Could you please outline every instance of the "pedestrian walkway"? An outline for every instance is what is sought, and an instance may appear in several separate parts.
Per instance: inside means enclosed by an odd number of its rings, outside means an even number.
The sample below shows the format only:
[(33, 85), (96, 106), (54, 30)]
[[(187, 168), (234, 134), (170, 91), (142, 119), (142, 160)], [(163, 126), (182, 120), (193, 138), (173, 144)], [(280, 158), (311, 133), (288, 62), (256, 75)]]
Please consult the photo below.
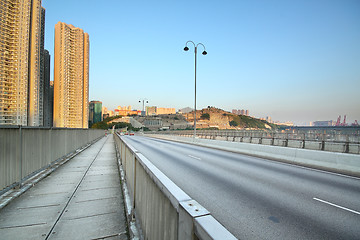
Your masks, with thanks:
[(111, 135), (103, 138), (62, 166), (22, 195), (14, 200), (4, 208), (0, 210), (0, 240), (11, 239), (128, 239), (126, 220), (124, 209), (124, 204), (121, 189), (119, 173), (116, 161), (116, 155), (113, 137)]

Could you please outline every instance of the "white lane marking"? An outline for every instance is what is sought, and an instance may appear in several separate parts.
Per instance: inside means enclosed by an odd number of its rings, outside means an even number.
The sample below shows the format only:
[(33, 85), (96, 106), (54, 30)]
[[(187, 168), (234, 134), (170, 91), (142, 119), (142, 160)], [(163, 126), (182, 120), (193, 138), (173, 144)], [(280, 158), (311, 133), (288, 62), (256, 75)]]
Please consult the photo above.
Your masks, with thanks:
[(198, 160), (200, 160), (202, 159), (191, 155), (187, 155), (190, 157)]
[(313, 198), (314, 200), (330, 205), (344, 210), (360, 215), (360, 212), (358, 212), (354, 210), (344, 207), (328, 202), (327, 201), (316, 198)]

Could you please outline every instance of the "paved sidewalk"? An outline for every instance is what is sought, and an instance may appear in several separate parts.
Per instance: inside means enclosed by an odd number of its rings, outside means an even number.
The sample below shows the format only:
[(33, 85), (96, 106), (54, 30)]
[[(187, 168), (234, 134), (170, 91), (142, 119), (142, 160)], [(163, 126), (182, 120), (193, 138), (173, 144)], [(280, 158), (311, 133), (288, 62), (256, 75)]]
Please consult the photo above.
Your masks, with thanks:
[(118, 169), (116, 161), (116, 155), (113, 137), (111, 135), (103, 138), (62, 166), (22, 195), (14, 200), (4, 208), (0, 210), (0, 239), (124, 239), (128, 239), (125, 213)]

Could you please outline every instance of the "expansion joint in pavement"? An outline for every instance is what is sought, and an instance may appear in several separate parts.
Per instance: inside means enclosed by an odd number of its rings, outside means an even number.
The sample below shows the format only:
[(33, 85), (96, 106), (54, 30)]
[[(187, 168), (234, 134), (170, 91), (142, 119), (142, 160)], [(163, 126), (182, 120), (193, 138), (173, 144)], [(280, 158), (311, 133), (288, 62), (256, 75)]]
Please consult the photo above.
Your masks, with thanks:
[(48, 233), (45, 239), (46, 240), (50, 237), (54, 229), (59, 221), (63, 215), (66, 209), (73, 198), (76, 192), (83, 181), (89, 170), (92, 165), (99, 155), (105, 144), (108, 140), (108, 137), (104, 142), (103, 144), (92, 161), (89, 165), (84, 174), (77, 185), (72, 194), (65, 205), (55, 222), (54, 224)]

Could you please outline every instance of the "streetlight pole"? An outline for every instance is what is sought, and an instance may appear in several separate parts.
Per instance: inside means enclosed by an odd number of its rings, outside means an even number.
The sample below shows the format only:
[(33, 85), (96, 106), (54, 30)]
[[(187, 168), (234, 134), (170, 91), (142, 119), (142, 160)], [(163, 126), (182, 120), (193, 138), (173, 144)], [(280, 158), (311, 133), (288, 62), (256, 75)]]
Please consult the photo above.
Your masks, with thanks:
[(185, 48), (184, 46), (184, 51), (188, 51), (190, 49), (187, 46), (188, 43), (192, 43), (194, 47), (195, 63), (195, 92), (194, 109), (194, 140), (196, 137), (196, 92), (197, 88), (196, 88), (197, 68), (197, 48), (200, 44), (204, 49), (205, 50), (201, 53), (204, 55), (207, 55), (207, 53), (205, 49), (205, 46), (201, 43), (196, 44), (192, 41), (187, 41), (186, 44)]
[(143, 99), (138, 101), (140, 102), (138, 103), (142, 102), (143, 108), (142, 107), (142, 112), (145, 112), (145, 100), (147, 104), (148, 102), (148, 100), (147, 99)]

